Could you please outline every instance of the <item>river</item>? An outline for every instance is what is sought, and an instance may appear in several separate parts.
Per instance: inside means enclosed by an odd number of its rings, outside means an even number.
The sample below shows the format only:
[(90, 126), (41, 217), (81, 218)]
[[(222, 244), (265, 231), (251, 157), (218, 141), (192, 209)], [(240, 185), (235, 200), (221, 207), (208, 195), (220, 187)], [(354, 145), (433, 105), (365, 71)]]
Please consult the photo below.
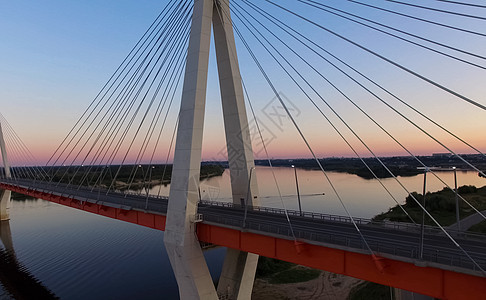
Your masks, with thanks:
[[(16, 259), (22, 269), (29, 273), (58, 297), (64, 299), (178, 299), (177, 286), (163, 244), (163, 232), (107, 218), (40, 200), (13, 201), (9, 225)], [(351, 174), (330, 172), (328, 176), (352, 215), (369, 218), (396, 204), (376, 180), (367, 180)], [(278, 168), (258, 167), (255, 172), (258, 180), (261, 206), (284, 207), (298, 209), (294, 171), (290, 168)], [(343, 208), (322, 172), (298, 169), (297, 173), (303, 210), (334, 214), (346, 215)], [(230, 201), (229, 173), (227, 169), (222, 175), (201, 182), (201, 196), (203, 200)], [(204, 252), (214, 279), (218, 277), (226, 249), (218, 248)], [(457, 176), (459, 185), (469, 184), (480, 186), (486, 185), (486, 179), (478, 177), (476, 172), (461, 172)], [(421, 191), (423, 187), (423, 174), (411, 177), (399, 177), (400, 182), (410, 191)], [(404, 202), (407, 194), (395, 180), (390, 178), (381, 180), (399, 202)], [(427, 178), (427, 190), (432, 191), (440, 190), (444, 185), (428, 173)], [(438, 172), (439, 176), (453, 187), (453, 172)], [(2, 281), (0, 285), (0, 299), (9, 299), (11, 294)], [(152, 192), (167, 195), (169, 186), (153, 187)], [(272, 171), (277, 179), (282, 195), (281, 200), (278, 194)]]

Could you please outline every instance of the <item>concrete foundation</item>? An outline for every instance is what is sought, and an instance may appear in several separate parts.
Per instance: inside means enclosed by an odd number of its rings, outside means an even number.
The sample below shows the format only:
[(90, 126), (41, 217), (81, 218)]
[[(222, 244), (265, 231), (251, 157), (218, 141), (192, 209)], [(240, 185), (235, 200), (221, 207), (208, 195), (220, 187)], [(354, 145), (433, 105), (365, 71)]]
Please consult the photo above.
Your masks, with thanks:
[(11, 191), (5, 190), (0, 190), (0, 221), (8, 220), (10, 219), (9, 212), (11, 204)]
[(237, 250), (228, 248), (225, 259), (222, 272), (219, 281), (217, 290), (218, 294), (226, 299), (251, 299), (252, 290), (255, 277), (255, 273), (258, 261), (258, 255)]

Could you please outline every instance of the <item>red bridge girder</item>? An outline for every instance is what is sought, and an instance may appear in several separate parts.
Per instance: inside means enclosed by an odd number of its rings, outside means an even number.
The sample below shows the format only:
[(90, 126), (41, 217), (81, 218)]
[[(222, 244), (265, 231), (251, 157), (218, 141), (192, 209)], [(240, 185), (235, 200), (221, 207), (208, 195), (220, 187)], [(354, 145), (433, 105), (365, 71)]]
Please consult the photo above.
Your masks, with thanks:
[[(297, 243), (291, 240), (232, 229), (211, 224), (197, 223), (197, 234), (200, 241), (253, 253), (322, 270), (353, 277), (442, 299), (486, 299), (486, 278), (432, 267), (422, 267), (406, 262), (343, 250), (302, 242)], [(159, 230), (165, 230), (166, 217), (164, 215), (134, 210), (125, 210), (81, 201), (64, 196), (60, 196), (7, 184), (0, 183), (0, 189), (4, 189), (104, 216)]]

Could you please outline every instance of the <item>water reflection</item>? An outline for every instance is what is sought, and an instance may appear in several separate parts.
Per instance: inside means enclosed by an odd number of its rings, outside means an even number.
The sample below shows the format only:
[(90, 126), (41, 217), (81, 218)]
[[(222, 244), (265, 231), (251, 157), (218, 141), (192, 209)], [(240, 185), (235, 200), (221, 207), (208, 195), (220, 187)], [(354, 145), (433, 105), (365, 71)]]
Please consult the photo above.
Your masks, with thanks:
[(3, 297), (11, 297), (15, 299), (57, 299), (57, 297), (25, 268), (18, 261), (14, 250), (9, 220), (5, 221), (0, 221), (0, 238), (4, 248), (0, 250), (0, 281), (3, 288)]
[[(108, 218), (41, 200), (13, 201), (10, 224), (18, 261), (46, 286), (62, 299), (178, 299), (178, 289), (163, 242), (163, 232), (156, 230)], [(212, 277), (218, 279), (226, 249), (216, 248), (204, 252)]]

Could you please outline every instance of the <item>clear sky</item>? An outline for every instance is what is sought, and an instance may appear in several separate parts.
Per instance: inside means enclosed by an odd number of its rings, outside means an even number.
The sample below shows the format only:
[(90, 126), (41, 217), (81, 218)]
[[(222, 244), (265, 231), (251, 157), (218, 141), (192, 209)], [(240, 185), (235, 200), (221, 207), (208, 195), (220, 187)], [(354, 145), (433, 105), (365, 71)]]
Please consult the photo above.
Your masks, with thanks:
[[(53, 0), (39, 1), (3, 1), (0, 5), (0, 110), (34, 154), (43, 162), (48, 158), (135, 43), (169, 1), (140, 0), (70, 1)], [(404, 100), (483, 151), (486, 151), (486, 131), (485, 112), (400, 70), (364, 51), (318, 28), (276, 8), (261, 0), (252, 1), (381, 84)], [(439, 83), (486, 106), (486, 71), (451, 59), (406, 43), (294, 1), (285, 0), (278, 3)], [(236, 24), (248, 40), (282, 98), (287, 99), (296, 120), (318, 156), (353, 156), (352, 151), (332, 129), (304, 95), (235, 17)], [(280, 36), (297, 52), (396, 137), (416, 155), (447, 151), (382, 104), (375, 98), (307, 49), (268, 23), (268, 28)], [(273, 92), (238, 39), (237, 46), (242, 76), (247, 85), (252, 102), (268, 143), (270, 157), (311, 157), (309, 152), (288, 119), (275, 113), (280, 109)], [(441, 43), (462, 49), (483, 57), (474, 57), (413, 38), (416, 42), (445, 51), (450, 54), (486, 67), (486, 37), (464, 33), (374, 10), (348, 1), (318, 1)], [(322, 97), (329, 101), (334, 108), (378, 155), (406, 155), (404, 151), (301, 60), (261, 28), (261, 32), (271, 40), (305, 76)], [(203, 160), (224, 159), (224, 134), (215, 56), (211, 50), (203, 156)], [(379, 0), (365, 2), (442, 23), (485, 33), (486, 21), (407, 7)], [(365, 84), (452, 149), (460, 153), (472, 151), (370, 84)], [(486, 9), (464, 7), (432, 0), (421, 1), (422, 5), (486, 17)], [(312, 94), (313, 98), (362, 155), (371, 156), (366, 150), (325, 106), (319, 96)], [(255, 136), (254, 149), (258, 158), (265, 158)]]

